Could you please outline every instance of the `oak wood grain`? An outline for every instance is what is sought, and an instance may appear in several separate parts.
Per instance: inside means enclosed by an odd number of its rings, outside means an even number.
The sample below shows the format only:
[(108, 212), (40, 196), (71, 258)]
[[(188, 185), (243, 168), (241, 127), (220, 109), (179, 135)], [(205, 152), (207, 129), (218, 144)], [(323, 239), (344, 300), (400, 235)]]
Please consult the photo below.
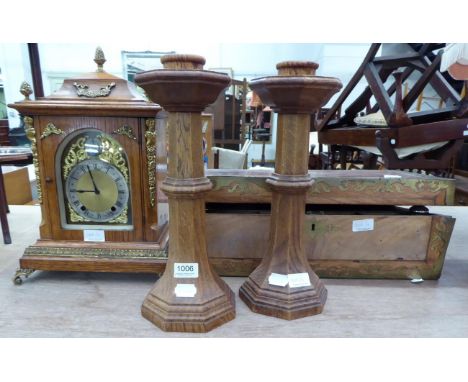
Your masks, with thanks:
[[(147, 179), (148, 166), (144, 136), (145, 120), (154, 118), (161, 109), (159, 105), (148, 101), (138, 93), (134, 84), (99, 69), (97, 71), (83, 74), (79, 78), (65, 79), (60, 89), (51, 95), (33, 100), (26, 99), (10, 105), (24, 116), (31, 117), (33, 121), (34, 135), (37, 145), (39, 176), (38, 182), (42, 190), (40, 238), (33, 246), (28, 247), (20, 262), (21, 266), (34, 266), (34, 269), (54, 269), (56, 261), (61, 270), (80, 271), (84, 263), (88, 264), (86, 269), (93, 269), (93, 260), (98, 263), (100, 259), (87, 253), (88, 243), (83, 243), (83, 230), (63, 228), (60, 219), (58, 184), (56, 164), (60, 159), (57, 154), (58, 149), (69, 134), (85, 129), (95, 129), (111, 136), (121, 145), (128, 159), (130, 178), (129, 183), (131, 207), (129, 213), (134, 228), (126, 231), (106, 230), (105, 235), (106, 242), (93, 245), (108, 252), (113, 249), (118, 250), (123, 243), (128, 251), (135, 250), (145, 243), (151, 243), (157, 248), (162, 242), (167, 241), (167, 232), (158, 223), (157, 206), (150, 206), (147, 194)], [(132, 259), (127, 258), (117, 259), (107, 258), (105, 267), (99, 268), (109, 271), (131, 270)], [(80, 96), (77, 92), (78, 83), (95, 92), (107, 86), (111, 86), (111, 91), (101, 96)], [(123, 125), (131, 127), (137, 139), (133, 139), (113, 133)], [(28, 251), (34, 251), (43, 246), (47, 242), (50, 248), (31, 264), (32, 258)], [(63, 134), (42, 136), (49, 123), (53, 123)], [(61, 250), (74, 252), (72, 257), (63, 259), (58, 255), (47, 255)], [(78, 256), (82, 247), (82, 257)], [(139, 264), (135, 270), (142, 269)], [(115, 259), (115, 269), (112, 264)]]
[[(148, 294), (143, 302), (141, 311), (144, 317), (165, 331), (205, 332), (235, 318), (234, 294), (215, 272), (208, 261), (205, 227), (205, 207), (204, 196), (213, 184), (205, 177), (202, 155), (202, 110), (216, 99), (218, 95), (230, 82), (229, 77), (217, 73), (201, 70), (204, 60), (201, 56), (181, 55), (169, 55), (160, 59), (166, 69), (141, 73), (136, 78), (136, 82), (147, 91), (150, 97), (162, 104), (169, 113), (168, 123), (169, 135), (168, 172), (161, 188), (168, 198), (169, 204), (169, 232), (170, 240), (168, 258), (165, 272)], [(198, 276), (191, 278), (174, 276), (175, 263), (198, 264)], [(195, 289), (194, 295), (190, 297), (177, 296), (176, 288), (181, 284), (191, 284)]]
[[(341, 82), (336, 79), (314, 76), (317, 63), (288, 61), (277, 65), (278, 76), (261, 78), (252, 81), (249, 86), (261, 97), (262, 101), (271, 106), (278, 114), (275, 171), (266, 181), (272, 189), (270, 233), (261, 263), (249, 276), (239, 290), (239, 296), (253, 312), (290, 320), (320, 313), (323, 309), (327, 296), (327, 291), (323, 283), (311, 268), (306, 255), (304, 244), (304, 214), (307, 190), (313, 183), (308, 171), (310, 115), (327, 102), (329, 98), (341, 88)], [(272, 273), (284, 275), (297, 274), (307, 274), (310, 284), (298, 287), (289, 285), (279, 286), (271, 284), (269, 278)]]

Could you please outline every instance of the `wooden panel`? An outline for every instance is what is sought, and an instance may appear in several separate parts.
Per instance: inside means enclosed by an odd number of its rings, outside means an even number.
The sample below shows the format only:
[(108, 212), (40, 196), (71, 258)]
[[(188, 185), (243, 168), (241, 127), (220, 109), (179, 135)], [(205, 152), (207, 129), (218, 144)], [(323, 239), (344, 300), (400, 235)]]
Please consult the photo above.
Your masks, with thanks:
[[(43, 236), (41, 230), (41, 238), (46, 238), (58, 240), (83, 240), (83, 232), (79, 230), (66, 230), (61, 227), (60, 215), (57, 209), (59, 205), (58, 198), (55, 168), (55, 161), (56, 149), (67, 134), (85, 128), (96, 128), (110, 135), (121, 144), (128, 157), (131, 181), (130, 188), (134, 229), (130, 231), (106, 231), (106, 241), (143, 241), (143, 228), (141, 219), (136, 218), (137, 214), (141, 214), (142, 204), (140, 162), (140, 153), (137, 140), (131, 139), (125, 136), (112, 134), (115, 130), (124, 125), (132, 127), (137, 137), (140, 137), (139, 130), (138, 118), (110, 118), (88, 117), (54, 117), (36, 117), (39, 121), (35, 127), (38, 144), (41, 168), (41, 179), (44, 204), (49, 211), (42, 215), (50, 218), (51, 237)], [(62, 129), (66, 134), (62, 135), (51, 135), (44, 139), (39, 138), (48, 123), (52, 123), (58, 128)]]
[[(306, 226), (305, 245), (307, 249), (309, 259), (322, 260), (422, 260), (426, 259), (426, 254), (432, 220), (432, 216), (387, 216), (365, 215), (358, 216), (342, 215), (306, 215)], [(374, 219), (374, 230), (362, 232), (352, 232), (353, 220)]]
[[(441, 273), (447, 248), (455, 221), (452, 217), (433, 215), (421, 217), (431, 220), (429, 229), (427, 251), (425, 259), (421, 260), (387, 260), (383, 259), (369, 260), (349, 260), (309, 259), (310, 264), (320, 277), (339, 278), (366, 278), (399, 279), (421, 278), (428, 279), (438, 279)], [(268, 224), (268, 215), (256, 215), (252, 214), (246, 219), (238, 216), (233, 219), (229, 214), (207, 214), (208, 253), (210, 257), (210, 262), (219, 274), (225, 276), (247, 276), (259, 265), (262, 251), (255, 248), (256, 236), (263, 240), (267, 240), (267, 234), (265, 229)], [(20, 261), (21, 268), (67, 271), (74, 270), (82, 270), (100, 272), (131, 272), (160, 273), (165, 270), (166, 258), (148, 259), (128, 258), (124, 259), (88, 258), (82, 256), (78, 258), (58, 256), (36, 256), (32, 254), (26, 254)], [(69, 248), (74, 247), (82, 249), (83, 246), (92, 247), (90, 243), (77, 243), (40, 241), (27, 249), (38, 247), (58, 247), (65, 245)], [(131, 243), (132, 249), (145, 248), (164, 248), (167, 242), (167, 236), (156, 247), (141, 243)], [(240, 258), (239, 253), (244, 248), (246, 252), (246, 257)], [(126, 243), (119, 243), (116, 248), (124, 248)], [(222, 231), (220, 235), (214, 236), (217, 231)], [(419, 218), (422, 216), (411, 216), (410, 218)], [(237, 224), (240, 218), (242, 225)], [(233, 254), (234, 257), (226, 257)]]
[[(309, 260), (425, 260), (432, 220), (432, 216), (339, 215), (305, 215), (305, 247)], [(251, 259), (256, 258), (261, 259), (268, 244), (270, 214), (241, 214), (213, 213), (207, 215), (207, 237), (209, 256), (213, 258)], [(365, 232), (352, 232), (353, 220), (374, 219), (374, 230)]]
[[(391, 260), (382, 259), (364, 260), (355, 259), (351, 260), (343, 259), (309, 259), (309, 263), (319, 277), (332, 278), (348, 278), (403, 279), (422, 278), (427, 280), (438, 279), (442, 270), (446, 252), (456, 219), (446, 216), (433, 215), (425, 218), (430, 219), (428, 230), (427, 252), (424, 259), (416, 260), (397, 259)], [(261, 258), (255, 257), (258, 252), (249, 248), (249, 257), (242, 258), (236, 257), (214, 257), (214, 253), (211, 249), (212, 241), (209, 239), (210, 261), (219, 274), (226, 276), (247, 276), (259, 265)], [(225, 246), (225, 250), (229, 250), (232, 243), (227, 235), (216, 238), (230, 244)], [(236, 249), (241, 250), (241, 242)], [(363, 247), (367, 247), (366, 243), (362, 241)], [(268, 217), (261, 216), (259, 221)], [(420, 227), (427, 226), (425, 221)], [(211, 220), (211, 213), (206, 217)], [(253, 235), (251, 230), (247, 235)], [(408, 259), (408, 252), (404, 251)], [(211, 223), (208, 219), (208, 228)]]
[(29, 176), (27, 167), (22, 167), (24, 168), (19, 168), (13, 171), (7, 172), (4, 171), (4, 181), (7, 200), (8, 205), (22, 205), (32, 201), (31, 185), (29, 180)]
[[(315, 181), (307, 194), (307, 203), (314, 204), (360, 204), (383, 205), (453, 205), (455, 182), (451, 179), (431, 177), (413, 173), (399, 171), (357, 170), (313, 170), (309, 172)], [(269, 203), (271, 199), (271, 191), (265, 181), (272, 171), (248, 170), (208, 170), (207, 175), (213, 183), (213, 188), (207, 195), (206, 202), (229, 203)], [(385, 175), (397, 175), (402, 178), (385, 178)]]
[(8, 137), (9, 132), (9, 128), (8, 119), (0, 119), (0, 146), (8, 146), (9, 144), (9, 135)]
[[(383, 130), (383, 128), (375, 128), (367, 127), (363, 128), (357, 127), (346, 127), (340, 128), (320, 131), (318, 134), (318, 141), (322, 144), (328, 144), (326, 145), (335, 144), (357, 146), (375, 146), (376, 144), (375, 133), (379, 130)], [(397, 134), (396, 129), (387, 129), (389, 135), (392, 134), (391, 138), (396, 138)]]
[[(404, 128), (397, 129), (398, 133), (396, 141), (395, 147), (407, 147), (455, 139), (463, 139), (464, 132), (468, 130), (467, 126), (468, 124), (468, 118), (463, 119), (457, 119), (428, 123), (423, 125), (407, 126)], [(382, 132), (385, 136), (390, 129), (383, 129)]]
[(206, 213), (206, 228), (208, 256), (211, 258), (253, 259), (261, 259), (264, 255), (269, 236), (270, 214), (250, 214), (228, 213)]

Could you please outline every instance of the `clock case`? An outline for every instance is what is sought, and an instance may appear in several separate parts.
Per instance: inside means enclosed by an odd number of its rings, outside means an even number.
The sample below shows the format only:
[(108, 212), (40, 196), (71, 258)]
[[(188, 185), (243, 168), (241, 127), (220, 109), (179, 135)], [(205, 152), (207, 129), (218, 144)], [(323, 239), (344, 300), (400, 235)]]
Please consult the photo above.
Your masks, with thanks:
[[(20, 260), (20, 268), (16, 273), (14, 281), (20, 283), (35, 270), (115, 272), (141, 272), (157, 259), (166, 257), (165, 252), (168, 240), (167, 222), (158, 222), (156, 158), (156, 137), (157, 113), (162, 109), (159, 105), (147, 101), (137, 90), (134, 84), (103, 71), (104, 56), (98, 48), (96, 55), (97, 70), (75, 78), (65, 79), (61, 88), (50, 96), (29, 100), (30, 87), (23, 85), (21, 91), (26, 99), (8, 106), (19, 111), (24, 119), (26, 133), (31, 142), (42, 221), (39, 228), (40, 237), (34, 245), (28, 246)], [(56, 154), (65, 139), (82, 129), (96, 129), (115, 140), (122, 147), (128, 162), (131, 212), (130, 220), (133, 227), (124, 230), (110, 227), (105, 230), (105, 242), (84, 242), (84, 230), (65, 228), (61, 220), (60, 203), (63, 193), (58, 189), (59, 181), (56, 170), (58, 158)], [(83, 224), (82, 228), (97, 229), (91, 225)]]

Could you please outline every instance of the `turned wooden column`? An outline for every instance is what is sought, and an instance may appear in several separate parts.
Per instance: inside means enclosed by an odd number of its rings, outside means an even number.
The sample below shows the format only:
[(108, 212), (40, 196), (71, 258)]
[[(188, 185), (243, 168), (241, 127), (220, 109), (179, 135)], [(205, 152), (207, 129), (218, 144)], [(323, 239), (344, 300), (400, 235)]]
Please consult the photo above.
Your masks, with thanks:
[(206, 332), (234, 318), (235, 314), (234, 294), (213, 270), (208, 261), (205, 230), (205, 193), (213, 187), (210, 180), (204, 176), (202, 148), (202, 133), (201, 112), (208, 105), (214, 102), (221, 91), (230, 84), (230, 79), (227, 75), (203, 70), (205, 61), (203, 57), (191, 55), (168, 55), (161, 58), (164, 69), (141, 73), (136, 76), (136, 83), (144, 89), (151, 99), (160, 104), (169, 112), (168, 123), (169, 132), (168, 175), (161, 188), (169, 198), (169, 251), (167, 265), (164, 273), (147, 296), (142, 305), (142, 315), (165, 331)]
[(342, 86), (339, 79), (315, 76), (315, 71), (318, 65), (312, 62), (303, 62), (289, 61), (277, 64), (278, 76), (266, 77), (253, 80), (250, 84), (251, 89), (259, 95), (263, 102), (271, 106), (278, 114), (275, 171), (267, 180), (272, 189), (271, 217), (269, 245), (261, 263), (240, 288), (240, 298), (255, 312), (290, 320), (321, 313), (327, 297), (327, 291), (321, 281), (311, 268), (308, 262), (303, 242), (303, 236), (306, 200), (306, 192), (313, 182), (308, 172), (309, 132), (311, 114), (315, 112), (329, 100)]

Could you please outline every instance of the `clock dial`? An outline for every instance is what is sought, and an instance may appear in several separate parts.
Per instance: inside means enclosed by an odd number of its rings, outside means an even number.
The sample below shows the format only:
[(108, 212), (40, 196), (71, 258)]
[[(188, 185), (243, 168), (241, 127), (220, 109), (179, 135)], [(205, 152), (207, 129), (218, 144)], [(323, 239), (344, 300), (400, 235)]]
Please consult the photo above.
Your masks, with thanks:
[(121, 215), (128, 203), (129, 195), (129, 191), (127, 183), (121, 172), (113, 165), (99, 159), (87, 159), (75, 165), (70, 171), (67, 178), (65, 186), (66, 190), (66, 195), (72, 209), (80, 216), (84, 219), (93, 222), (109, 222)]
[(56, 161), (57, 187), (58, 191), (62, 226), (65, 229), (86, 229), (90, 227), (109, 230), (133, 230), (132, 217), (131, 179), (128, 159), (125, 151), (119, 141), (97, 129), (89, 128), (83, 128), (72, 133), (65, 138), (59, 147), (56, 154)]

